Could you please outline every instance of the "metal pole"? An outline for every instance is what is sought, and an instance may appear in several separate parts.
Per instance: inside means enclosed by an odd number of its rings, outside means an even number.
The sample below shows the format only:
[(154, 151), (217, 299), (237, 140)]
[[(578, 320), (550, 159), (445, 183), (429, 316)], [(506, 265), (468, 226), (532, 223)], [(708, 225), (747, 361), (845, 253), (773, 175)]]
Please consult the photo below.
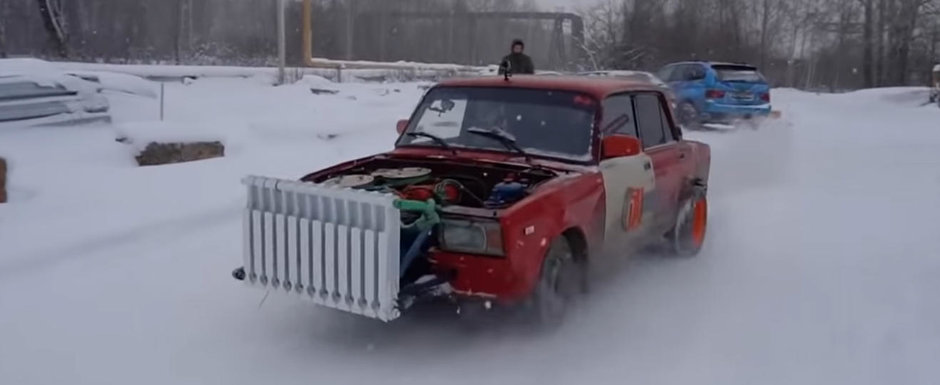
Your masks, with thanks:
[(286, 6), (285, 4), (286, 0), (277, 0), (277, 12), (278, 46), (279, 60), (278, 83), (279, 85), (283, 85), (286, 81), (286, 74), (285, 70), (286, 64), (286, 31), (285, 10)]
[(161, 82), (160, 85), (161, 89), (160, 96), (160, 121), (164, 121), (164, 103), (165, 87), (165, 83)]

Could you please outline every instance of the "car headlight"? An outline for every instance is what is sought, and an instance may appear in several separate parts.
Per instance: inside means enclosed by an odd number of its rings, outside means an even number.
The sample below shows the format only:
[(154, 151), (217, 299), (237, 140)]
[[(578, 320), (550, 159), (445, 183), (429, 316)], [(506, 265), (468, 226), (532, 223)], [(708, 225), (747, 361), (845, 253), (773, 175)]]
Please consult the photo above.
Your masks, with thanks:
[(491, 221), (447, 219), (441, 222), (440, 242), (441, 248), (448, 251), (495, 256), (505, 256), (501, 228), (499, 222)]

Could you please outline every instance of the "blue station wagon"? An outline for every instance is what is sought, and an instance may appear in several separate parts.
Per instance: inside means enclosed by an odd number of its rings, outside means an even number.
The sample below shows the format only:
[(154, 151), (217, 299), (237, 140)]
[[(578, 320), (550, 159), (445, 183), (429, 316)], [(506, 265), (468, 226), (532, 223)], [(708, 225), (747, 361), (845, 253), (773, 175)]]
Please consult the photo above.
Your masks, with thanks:
[(737, 120), (768, 116), (771, 112), (770, 95), (770, 85), (756, 67), (745, 64), (710, 62), (701, 61), (672, 63), (662, 68), (656, 75), (666, 82), (676, 95), (677, 101), (676, 113), (681, 124), (691, 128), (699, 126), (704, 123), (730, 123)]

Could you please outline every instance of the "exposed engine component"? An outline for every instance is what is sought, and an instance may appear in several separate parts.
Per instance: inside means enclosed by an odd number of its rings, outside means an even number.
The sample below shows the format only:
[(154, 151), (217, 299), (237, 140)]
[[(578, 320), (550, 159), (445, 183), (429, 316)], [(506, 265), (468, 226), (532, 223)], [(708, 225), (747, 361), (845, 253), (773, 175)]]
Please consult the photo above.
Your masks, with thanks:
[(403, 198), (408, 200), (425, 201), (433, 199), (444, 205), (451, 204), (456, 204), (460, 202), (461, 196), (461, 192), (466, 189), (463, 185), (453, 180), (445, 179), (433, 185), (417, 185), (409, 186), (403, 189), (400, 194)]
[(402, 199), (425, 202), (433, 199), (438, 206), (462, 206), (470, 208), (503, 209), (525, 198), (534, 187), (555, 176), (553, 172), (531, 168), (519, 169), (483, 164), (441, 163), (423, 163), (411, 159), (402, 160), (377, 159), (357, 164), (344, 170), (325, 175), (311, 177), (306, 181), (331, 185), (397, 195)]
[(524, 179), (520, 180), (516, 180), (515, 175), (510, 175), (505, 179), (494, 186), (488, 199), (484, 204), (486, 208), (501, 208), (512, 204), (521, 200), (527, 195), (528, 181)]
[(431, 174), (432, 170), (426, 168), (414, 167), (408, 167), (410, 168), (388, 169), (379, 169), (373, 172), (372, 175), (389, 179), (408, 179), (426, 176)]
[(374, 176), (357, 174), (350, 175), (343, 175), (332, 178), (322, 183), (325, 185), (337, 187), (352, 188), (359, 188), (367, 186), (373, 183), (375, 179)]

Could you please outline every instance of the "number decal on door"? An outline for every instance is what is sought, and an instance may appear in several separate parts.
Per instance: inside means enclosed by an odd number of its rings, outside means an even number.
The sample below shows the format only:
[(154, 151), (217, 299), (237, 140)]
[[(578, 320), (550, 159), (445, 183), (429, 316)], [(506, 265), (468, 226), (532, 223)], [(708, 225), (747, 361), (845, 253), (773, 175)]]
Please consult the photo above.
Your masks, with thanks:
[(626, 196), (626, 200), (624, 208), (624, 229), (629, 232), (638, 228), (642, 222), (644, 191), (642, 188), (628, 188)]

